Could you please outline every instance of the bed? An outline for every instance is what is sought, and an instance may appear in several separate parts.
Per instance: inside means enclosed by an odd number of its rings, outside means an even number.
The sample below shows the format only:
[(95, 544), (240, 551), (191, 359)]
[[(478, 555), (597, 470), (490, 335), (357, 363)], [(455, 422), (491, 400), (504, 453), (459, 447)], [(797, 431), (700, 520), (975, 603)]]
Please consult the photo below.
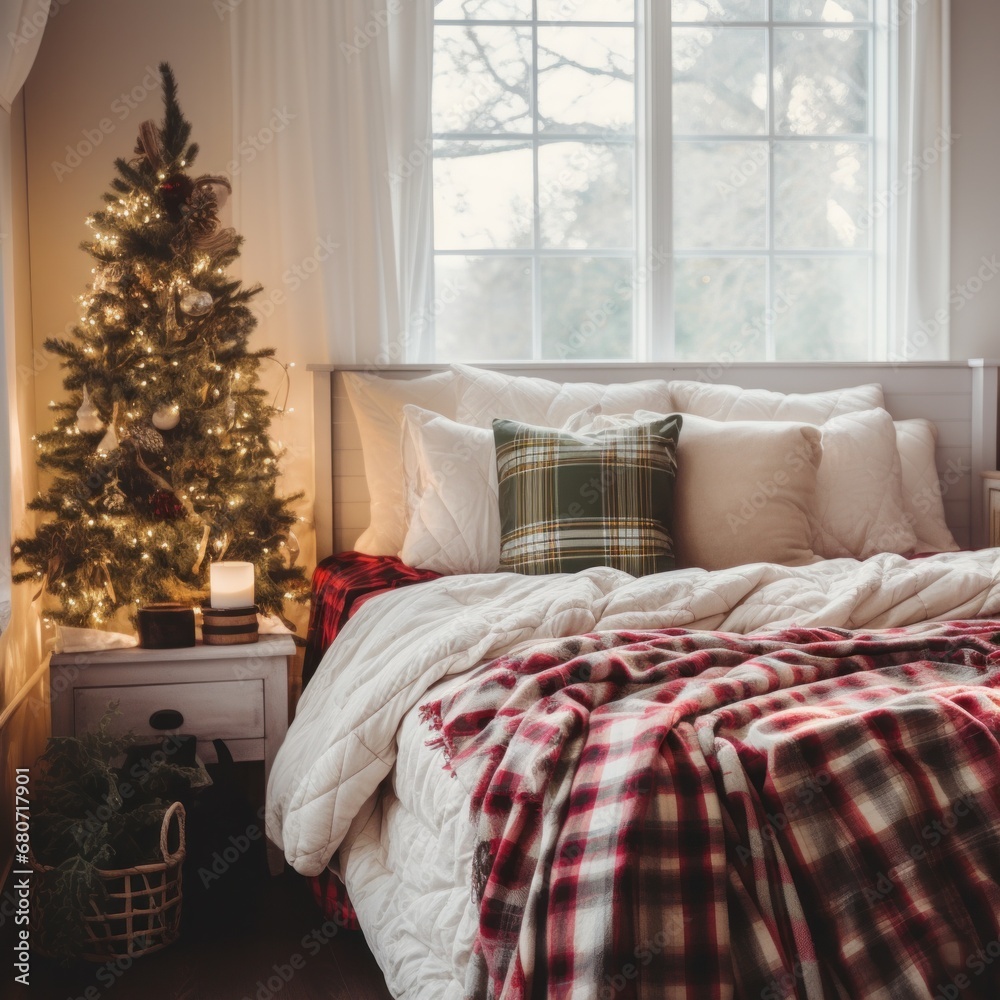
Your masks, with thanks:
[[(332, 571), (350, 576), (329, 619), (338, 634), (309, 682), (268, 786), (268, 831), (297, 871), (312, 877), (331, 868), (342, 878), (391, 991), (399, 997), (922, 997), (995, 996), (1000, 982), (1000, 748), (1000, 551), (974, 548), (983, 541), (980, 476), (997, 462), (997, 367), (981, 363), (892, 366), (738, 366), (715, 372), (682, 366), (559, 366), (561, 385), (537, 406), (525, 378), (550, 375), (536, 367), (460, 374), (476, 383), (475, 407), (453, 413), (442, 373), (405, 368), (379, 374), (414, 382), (407, 422), (421, 462), (437, 440), (452, 462), (413, 491), (390, 496), (362, 465), (348, 373), (316, 372), (318, 456), (317, 511), (321, 551), (349, 549), (357, 536), (382, 555), (344, 558)], [(494, 428), (497, 459), (479, 462), (486, 422), (508, 416), (580, 437), (675, 436), (675, 517), (687, 529), (700, 514), (733, 519), (726, 533), (673, 540), (674, 569), (653, 561), (639, 575), (602, 565), (571, 572), (497, 572), (495, 534), (512, 539), (501, 498), (500, 521), (473, 487), (508, 488), (486, 480), (508, 444)], [(680, 430), (663, 419), (665, 384), (707, 462), (699, 490), (679, 478), (700, 460)], [(866, 438), (895, 444), (901, 493), (893, 500)], [(853, 518), (842, 493), (868, 469), (878, 485)], [(735, 494), (742, 453), (780, 458)], [(808, 539), (794, 532), (805, 492), (809, 491)], [(790, 565), (752, 557), (780, 542)], [(443, 543), (443, 513), (465, 527)], [(400, 496), (411, 511), (407, 523), (395, 523)], [(921, 435), (921, 462), (902, 435)], [(501, 559), (544, 558), (504, 547)], [(390, 554), (396, 545), (412, 556), (407, 567)], [(713, 390), (724, 377), (742, 388)]]

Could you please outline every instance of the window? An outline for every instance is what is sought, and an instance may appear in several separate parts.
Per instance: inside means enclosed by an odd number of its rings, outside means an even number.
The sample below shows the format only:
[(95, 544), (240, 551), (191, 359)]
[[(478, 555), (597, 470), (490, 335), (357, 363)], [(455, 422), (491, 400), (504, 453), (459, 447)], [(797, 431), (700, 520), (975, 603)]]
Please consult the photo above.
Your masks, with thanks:
[(438, 0), (435, 7), (434, 98), (434, 266), (438, 300), (451, 303), (436, 319), (436, 355), (441, 360), (719, 358), (737, 351), (744, 360), (874, 360), (887, 352), (886, 212), (872, 212), (873, 192), (888, 189), (890, 107), (886, 0), (492, 0)]
[[(631, 286), (636, 256), (636, 51), (638, 34), (633, 0), (444, 0), (436, 5), (434, 104), (435, 272), (438, 298), (453, 297), (454, 305), (439, 316), (436, 327), (437, 356), (491, 358), (632, 357), (637, 350), (633, 304), (615, 290)], [(596, 330), (586, 320), (598, 300), (615, 305)]]

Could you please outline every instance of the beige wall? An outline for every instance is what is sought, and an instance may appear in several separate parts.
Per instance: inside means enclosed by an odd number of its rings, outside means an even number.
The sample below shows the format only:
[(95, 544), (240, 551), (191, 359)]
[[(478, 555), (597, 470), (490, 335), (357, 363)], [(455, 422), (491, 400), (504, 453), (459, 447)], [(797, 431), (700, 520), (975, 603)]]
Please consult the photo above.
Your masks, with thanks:
[[(960, 289), (995, 254), (1000, 264), (1000, 57), (1000, 2), (996, 0), (952, 0), (952, 97), (953, 131), (959, 135), (953, 150), (952, 253), (952, 289)], [(952, 324), (952, 358), (1000, 357), (1000, 274), (995, 274), (980, 292), (965, 300), (961, 308), (954, 310)]]
[[(232, 138), (228, 18), (209, 0), (173, 0), (169, 3), (131, 0), (92, 0), (57, 5), (26, 88), (27, 144), (30, 214), (33, 333), (36, 349), (46, 336), (60, 333), (75, 317), (74, 299), (88, 280), (90, 262), (76, 245), (87, 234), (82, 219), (98, 206), (111, 175), (114, 156), (131, 154), (139, 121), (160, 114), (159, 95), (153, 88), (134, 109), (122, 95), (136, 87), (140, 97), (151, 79), (146, 70), (166, 58), (178, 76), (182, 102), (202, 149), (200, 168), (221, 170), (229, 161)], [(952, 286), (961, 285), (1000, 249), (1000, 60), (995, 52), (1000, 41), (1000, 2), (996, 0), (953, 0), (953, 90), (954, 130), (960, 135), (953, 152)], [(1000, 275), (953, 315), (952, 357), (1000, 356)], [(58, 368), (51, 364), (37, 376), (36, 409), (40, 422), (47, 422), (46, 402), (62, 392)], [(67, 163), (67, 145), (87, 144), (86, 131), (100, 130), (102, 122), (111, 128), (98, 147), (77, 166)]]
[[(45, 337), (62, 334), (77, 317), (76, 299), (90, 278), (91, 259), (77, 247), (89, 233), (83, 219), (102, 205), (101, 197), (114, 175), (113, 159), (132, 156), (139, 125), (145, 118), (161, 118), (162, 106), (157, 67), (162, 60), (170, 63), (178, 80), (181, 105), (193, 127), (193, 139), (202, 147), (196, 167), (206, 172), (222, 172), (229, 161), (232, 144), (232, 107), (228, 18), (209, 0), (81, 0), (56, 5), (25, 88), (31, 255), (31, 281), (34, 343), (39, 350)], [(48, 400), (63, 396), (59, 366), (52, 361), (37, 377), (35, 410), (40, 427), (49, 425)], [(88, 155), (88, 143), (101, 139)]]

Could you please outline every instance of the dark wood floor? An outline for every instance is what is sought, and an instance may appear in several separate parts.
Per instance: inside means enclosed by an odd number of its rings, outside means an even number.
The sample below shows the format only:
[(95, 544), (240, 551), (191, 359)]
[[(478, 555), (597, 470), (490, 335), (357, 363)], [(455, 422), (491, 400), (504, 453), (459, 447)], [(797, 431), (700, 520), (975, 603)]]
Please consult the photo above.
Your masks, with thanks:
[(12, 921), (6, 919), (0, 931), (0, 948), (4, 957), (0, 975), (0, 998), (43, 1000), (298, 1000), (392, 1000), (380, 972), (360, 933), (340, 930), (328, 937), (323, 933), (324, 921), (312, 900), (306, 881), (288, 870), (285, 875), (263, 881), (250, 931), (212, 939), (184, 939), (163, 951), (136, 960), (129, 969), (109, 971), (104, 966), (86, 966), (68, 973), (38, 957), (33, 958), (30, 989), (14, 984), (11, 957), (13, 953)]

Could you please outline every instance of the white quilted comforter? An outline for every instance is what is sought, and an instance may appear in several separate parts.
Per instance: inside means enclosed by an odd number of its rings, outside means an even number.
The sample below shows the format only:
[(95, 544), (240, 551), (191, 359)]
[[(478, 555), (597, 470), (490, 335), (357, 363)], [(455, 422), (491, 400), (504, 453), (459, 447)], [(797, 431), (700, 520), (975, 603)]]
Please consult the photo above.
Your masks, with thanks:
[(844, 558), (797, 568), (760, 564), (715, 572), (684, 570), (636, 579), (614, 570), (596, 569), (573, 575), (530, 577), (507, 574), (449, 577), (384, 594), (367, 602), (342, 631), (309, 684), (271, 772), (267, 798), (267, 830), (297, 872), (319, 874), (340, 848), (339, 861), (360, 918), (394, 995), (412, 997), (461, 997), (462, 969), (475, 928), (467, 886), (469, 832), (461, 789), (442, 770), (443, 758), (422, 746), (427, 737), (414, 709), (428, 699), (428, 690), (523, 644), (599, 630), (681, 627), (743, 633), (792, 625), (879, 629), (931, 621), (1000, 617), (1000, 549), (945, 554), (915, 561), (884, 554), (862, 562)]

